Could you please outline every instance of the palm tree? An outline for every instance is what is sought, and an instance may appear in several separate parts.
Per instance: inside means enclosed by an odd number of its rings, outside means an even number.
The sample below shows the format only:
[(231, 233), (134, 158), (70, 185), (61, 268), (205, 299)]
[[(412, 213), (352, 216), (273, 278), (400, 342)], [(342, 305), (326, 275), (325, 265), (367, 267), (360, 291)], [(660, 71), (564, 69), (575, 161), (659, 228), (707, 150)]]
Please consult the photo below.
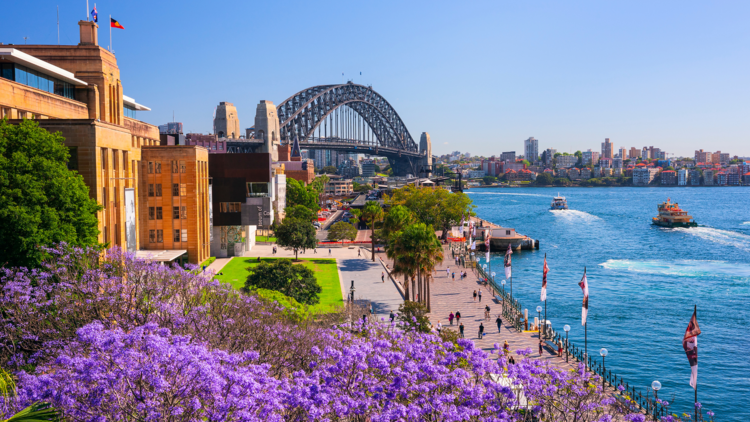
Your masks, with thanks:
[[(407, 238), (404, 235), (403, 231), (395, 231), (389, 236), (388, 243), (386, 247), (386, 256), (393, 260), (394, 264), (391, 272), (397, 276), (405, 276), (405, 300), (409, 300), (416, 299), (416, 292), (414, 288), (414, 277), (416, 273), (416, 265), (411, 253), (410, 245)], [(409, 288), (409, 278), (412, 282), (412, 289)]]
[[(30, 422), (57, 421), (59, 417), (58, 412), (47, 403), (43, 402), (36, 402), (6, 419), (0, 420), (0, 422)], [(0, 367), (0, 397), (7, 399), (15, 396), (16, 392), (16, 387), (11, 375)]]
[(429, 312), (431, 306), (429, 282), (433, 270), (438, 262), (442, 262), (443, 258), (443, 250), (432, 226), (421, 223), (411, 225), (405, 230), (413, 240), (411, 246), (411, 253), (417, 266), (418, 277), (420, 282), (420, 296), (421, 300), (427, 307)]
[(372, 261), (375, 262), (375, 252), (374, 245), (375, 239), (374, 230), (375, 222), (383, 218), (383, 211), (379, 203), (375, 201), (367, 201), (364, 208), (362, 212), (362, 217), (370, 226), (372, 232), (371, 237)]

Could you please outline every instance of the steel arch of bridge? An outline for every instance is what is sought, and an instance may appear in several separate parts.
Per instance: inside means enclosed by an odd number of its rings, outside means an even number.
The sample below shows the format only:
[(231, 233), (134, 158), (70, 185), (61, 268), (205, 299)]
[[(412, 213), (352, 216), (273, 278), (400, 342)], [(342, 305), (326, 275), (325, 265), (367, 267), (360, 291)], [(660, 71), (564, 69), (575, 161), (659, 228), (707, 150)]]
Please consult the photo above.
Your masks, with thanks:
[[(331, 116), (334, 111), (345, 106), (355, 111), (369, 127), (375, 139), (355, 139), (354, 144), (365, 146), (377, 146), (409, 153), (413, 155), (419, 154), (419, 149), (397, 112), (383, 97), (371, 88), (349, 82), (345, 84), (316, 86), (300, 91), (278, 105), (277, 109), (280, 125), (280, 136), (283, 141), (291, 142), (296, 136), (301, 143), (316, 143), (315, 131)], [(327, 138), (328, 142), (337, 140)]]

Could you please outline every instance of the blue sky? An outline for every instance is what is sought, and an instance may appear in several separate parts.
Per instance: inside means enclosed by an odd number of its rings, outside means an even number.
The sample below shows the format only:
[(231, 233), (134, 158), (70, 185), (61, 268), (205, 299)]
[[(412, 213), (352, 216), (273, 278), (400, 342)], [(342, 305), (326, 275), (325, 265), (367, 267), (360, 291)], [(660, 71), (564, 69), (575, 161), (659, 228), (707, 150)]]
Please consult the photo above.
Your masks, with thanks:
[[(257, 103), (264, 98), (277, 103), (309, 86), (342, 82), (341, 73), (358, 83), (370, 84), (394, 106), (415, 138), (423, 131), (430, 132), (435, 154), (458, 150), (486, 156), (523, 148), (523, 140), (532, 135), (540, 140), (540, 149), (553, 147), (561, 151), (598, 150), (605, 137), (611, 138), (616, 148), (653, 146), (685, 156), (700, 148), (750, 156), (750, 71), (750, 1), (475, 1), (471, 2), (409, 1), (264, 1), (180, 1), (96, 1), (100, 19), (100, 45), (108, 45), (107, 17), (111, 14), (127, 29), (112, 31), (125, 94), (154, 110), (138, 114), (140, 119), (157, 125), (172, 120), (172, 111), (188, 131), (210, 133), (213, 108), (222, 100), (236, 104), (242, 128), (252, 126)], [(5, 3), (0, 19), (0, 42), (39, 44), (57, 44), (56, 5), (60, 6), (61, 43), (78, 43), (77, 21), (85, 17), (85, 1), (34, 1)]]

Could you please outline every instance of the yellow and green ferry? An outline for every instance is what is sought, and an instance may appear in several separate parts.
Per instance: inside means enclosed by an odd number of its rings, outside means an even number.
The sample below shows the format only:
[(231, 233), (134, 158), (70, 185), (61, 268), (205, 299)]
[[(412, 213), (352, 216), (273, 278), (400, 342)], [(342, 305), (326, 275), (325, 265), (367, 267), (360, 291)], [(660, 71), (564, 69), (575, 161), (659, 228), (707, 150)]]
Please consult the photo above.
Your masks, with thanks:
[(695, 221), (692, 216), (688, 215), (687, 212), (679, 208), (678, 203), (671, 203), (669, 197), (667, 201), (658, 205), (658, 209), (659, 215), (651, 220), (653, 224), (659, 226), (672, 228), (675, 227), (697, 227), (698, 225)]

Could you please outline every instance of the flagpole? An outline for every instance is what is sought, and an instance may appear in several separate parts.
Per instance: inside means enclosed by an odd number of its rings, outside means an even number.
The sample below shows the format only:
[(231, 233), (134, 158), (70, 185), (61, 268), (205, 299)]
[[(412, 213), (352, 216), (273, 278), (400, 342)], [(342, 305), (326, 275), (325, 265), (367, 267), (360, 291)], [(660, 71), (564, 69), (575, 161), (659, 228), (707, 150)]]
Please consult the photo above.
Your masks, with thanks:
[[(545, 337), (545, 339), (547, 334), (546, 329), (546, 325), (547, 319), (546, 315), (547, 305), (546, 292), (545, 294), (544, 309), (544, 313), (545, 319), (544, 323), (545, 331), (544, 329)], [(545, 261), (545, 265), (546, 263), (546, 252), (544, 257)], [(543, 270), (544, 272), (544, 269)]]
[(89, 21), (89, 12), (90, 14), (89, 8), (89, 4), (88, 0), (86, 2), (87, 5), (86, 6), (87, 11), (86, 12), (86, 20)]
[(111, 28), (112, 30), (111, 19), (111, 15), (109, 15), (110, 19), (110, 26), (109, 30), (110, 36), (110, 52), (113, 52), (112, 39), (112, 33)]
[[(697, 376), (696, 379), (694, 395), (694, 399), (695, 421), (697, 422), (698, 420), (698, 412), (699, 410), (697, 406), (698, 400), (698, 389)], [(697, 320), (697, 304), (695, 304), (694, 307), (694, 314), (696, 318), (696, 322)]]
[[(586, 368), (588, 364), (587, 344), (587, 322), (588, 318), (586, 318), (586, 323), (584, 324), (585, 332), (585, 358), (584, 367)], [(584, 278), (586, 274), (586, 268), (584, 265)]]

